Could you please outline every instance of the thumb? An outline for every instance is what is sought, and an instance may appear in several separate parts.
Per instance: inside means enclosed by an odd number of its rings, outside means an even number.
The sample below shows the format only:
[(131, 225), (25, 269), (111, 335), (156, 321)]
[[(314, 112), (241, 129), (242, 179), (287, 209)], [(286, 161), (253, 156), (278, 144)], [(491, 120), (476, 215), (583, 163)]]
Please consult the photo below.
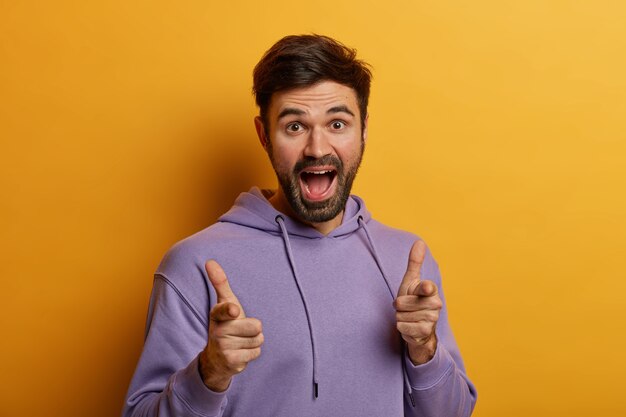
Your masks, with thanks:
[(238, 318), (242, 308), (238, 305), (230, 302), (226, 302), (217, 304), (210, 312), (210, 319), (219, 322), (224, 321), (233, 320)]
[(431, 297), (438, 294), (438, 290), (437, 285), (433, 282), (429, 280), (420, 281), (420, 285), (418, 286), (417, 291), (413, 292), (412, 295), (417, 295), (421, 297)]
[(215, 260), (210, 260), (206, 262), (205, 267), (209, 280), (216, 292), (217, 298), (217, 303), (233, 303), (241, 309), (240, 315), (243, 315), (243, 310), (237, 298), (230, 287), (227, 277), (221, 266)]
[(407, 269), (399, 288), (398, 292), (398, 296), (413, 294), (420, 284), (421, 280), (421, 268), (424, 261), (426, 250), (426, 245), (422, 240), (418, 240), (413, 245), (409, 255)]

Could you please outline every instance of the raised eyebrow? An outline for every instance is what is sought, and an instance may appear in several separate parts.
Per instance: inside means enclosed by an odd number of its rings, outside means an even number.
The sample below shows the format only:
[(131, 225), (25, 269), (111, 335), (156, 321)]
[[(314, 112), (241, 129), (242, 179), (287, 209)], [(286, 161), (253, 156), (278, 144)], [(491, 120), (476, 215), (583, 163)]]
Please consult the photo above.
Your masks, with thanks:
[(291, 108), (290, 107), (283, 109), (279, 114), (277, 119), (279, 120), (287, 116), (291, 115), (295, 115), (300, 116), (305, 114), (307, 113), (303, 110), (295, 108)]
[(329, 114), (342, 113), (346, 113), (352, 116), (353, 117), (355, 117), (355, 115), (347, 106), (343, 105), (338, 105), (340, 106), (335, 106), (328, 109), (326, 113)]

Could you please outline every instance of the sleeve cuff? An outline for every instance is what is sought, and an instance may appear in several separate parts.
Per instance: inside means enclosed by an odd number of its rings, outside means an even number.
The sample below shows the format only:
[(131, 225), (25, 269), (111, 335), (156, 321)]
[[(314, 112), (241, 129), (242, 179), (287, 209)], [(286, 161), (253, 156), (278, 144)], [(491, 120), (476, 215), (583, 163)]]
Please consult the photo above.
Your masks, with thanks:
[(435, 354), (431, 360), (423, 364), (418, 365), (414, 365), (411, 361), (408, 353), (408, 349), (405, 349), (405, 355), (404, 359), (406, 364), (406, 369), (411, 387), (415, 390), (427, 390), (439, 384), (451, 372), (455, 365), (453, 360), (449, 353), (441, 343), (438, 344)]
[(204, 383), (201, 378), (198, 367), (198, 356), (191, 362), (187, 367), (177, 374), (173, 386), (173, 390), (179, 398), (183, 400), (190, 409), (202, 416), (216, 416), (221, 415), (221, 411), (226, 405), (228, 401), (227, 394), (230, 388), (223, 392), (216, 392), (209, 389)]

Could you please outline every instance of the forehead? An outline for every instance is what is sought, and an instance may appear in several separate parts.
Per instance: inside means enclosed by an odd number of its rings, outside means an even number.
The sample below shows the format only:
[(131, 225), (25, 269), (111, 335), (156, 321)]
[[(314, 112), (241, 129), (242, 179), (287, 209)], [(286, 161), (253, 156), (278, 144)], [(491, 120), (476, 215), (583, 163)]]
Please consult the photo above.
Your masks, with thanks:
[(328, 109), (342, 104), (352, 111), (355, 115), (359, 114), (358, 100), (355, 91), (350, 87), (331, 81), (323, 81), (310, 86), (278, 92), (273, 94), (268, 111), (270, 119), (276, 119), (277, 115), (287, 108), (294, 108), (302, 110), (306, 113), (314, 115), (319, 112), (323, 113)]

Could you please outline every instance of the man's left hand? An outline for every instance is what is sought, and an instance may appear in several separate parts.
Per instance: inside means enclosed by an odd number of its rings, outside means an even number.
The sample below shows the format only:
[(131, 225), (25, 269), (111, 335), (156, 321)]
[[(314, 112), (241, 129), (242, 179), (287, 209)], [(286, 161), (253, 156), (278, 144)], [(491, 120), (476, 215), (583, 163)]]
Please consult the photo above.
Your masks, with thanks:
[(421, 280), (421, 270), (426, 251), (426, 244), (420, 240), (414, 243), (410, 252), (407, 269), (400, 286), (397, 297), (394, 302), (396, 313), (397, 328), (407, 344), (409, 356), (414, 365), (426, 363), (434, 356), (437, 346), (437, 340), (435, 330), (442, 304), (436, 284), (429, 280)]

